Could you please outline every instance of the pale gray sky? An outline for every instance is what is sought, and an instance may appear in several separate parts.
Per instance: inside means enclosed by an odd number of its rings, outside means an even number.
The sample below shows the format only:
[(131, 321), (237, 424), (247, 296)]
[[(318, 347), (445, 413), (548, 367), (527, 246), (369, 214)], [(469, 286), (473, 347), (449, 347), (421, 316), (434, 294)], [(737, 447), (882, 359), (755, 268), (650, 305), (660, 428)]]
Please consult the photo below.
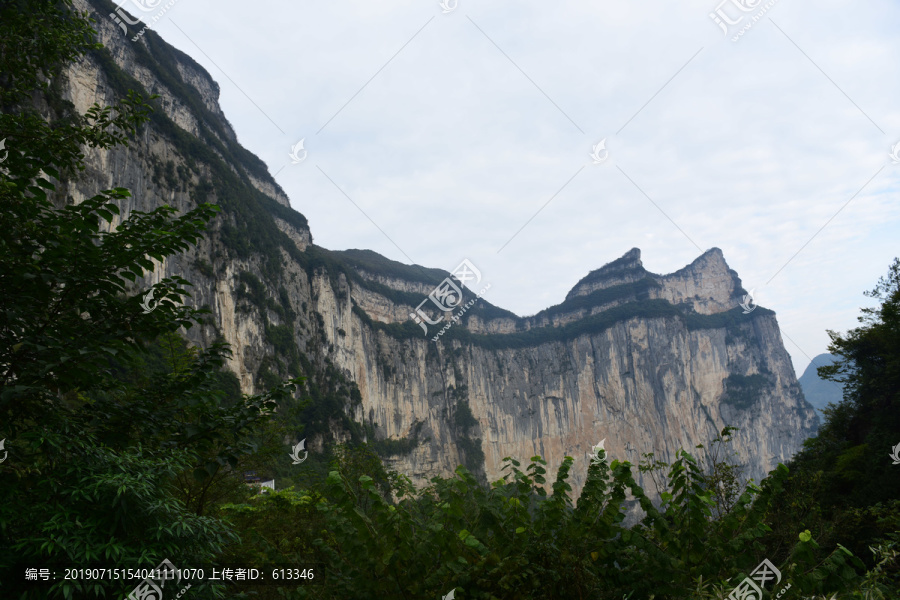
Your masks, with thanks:
[[(221, 104), (244, 146), (261, 157), (310, 223), (315, 243), (331, 249), (368, 248), (396, 260), (450, 270), (468, 257), (492, 283), (487, 300), (523, 316), (560, 302), (580, 277), (638, 246), (646, 268), (659, 274), (678, 270), (710, 247), (719, 247), (761, 305), (776, 311), (798, 374), (828, 345), (826, 330), (856, 327), (859, 306), (872, 304), (861, 292), (872, 288), (900, 250), (899, 166), (888, 155), (900, 138), (900, 35), (900, 5), (886, 1), (823, 0), (812, 6), (784, 0), (689, 0), (682, 2), (556, 2), (447, 0), (453, 10), (444, 14), (438, 1), (305, 1), (260, 4), (232, 1), (177, 0), (154, 27), (166, 40), (205, 66), (222, 87)], [(744, 19), (725, 34), (710, 16), (718, 7), (729, 20)], [(607, 161), (593, 165), (591, 147), (606, 137)], [(291, 165), (290, 147), (304, 137), (305, 161)], [(747, 23), (754, 23), (736, 43), (731, 38)]]

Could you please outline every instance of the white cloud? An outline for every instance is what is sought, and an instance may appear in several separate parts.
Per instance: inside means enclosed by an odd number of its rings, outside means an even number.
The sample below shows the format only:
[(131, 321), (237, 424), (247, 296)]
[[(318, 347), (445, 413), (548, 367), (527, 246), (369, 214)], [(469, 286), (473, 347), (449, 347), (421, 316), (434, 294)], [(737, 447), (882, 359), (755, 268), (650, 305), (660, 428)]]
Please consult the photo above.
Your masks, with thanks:
[[(671, 273), (701, 253), (623, 174), (627, 174), (703, 251), (716, 245), (764, 305), (777, 311), (782, 328), (800, 347), (785, 341), (799, 371), (828, 344), (825, 330), (855, 327), (858, 308), (897, 252), (899, 165), (892, 165), (886, 153), (900, 138), (900, 111), (896, 106), (900, 83), (892, 73), (900, 48), (900, 8), (884, 0), (863, 4), (829, 0), (810, 7), (781, 1), (735, 44), (708, 18), (716, 3), (693, 0), (676, 5), (459, 1), (457, 11), (443, 16), (437, 2), (302, 2), (269, 9), (227, 0), (210, 7), (193, 0), (181, 0), (155, 28), (164, 38), (202, 63), (222, 87), (222, 106), (244, 145), (268, 163), (297, 208), (309, 218), (316, 243), (332, 249), (370, 248), (396, 260), (449, 269), (468, 256), (494, 283), (488, 300), (519, 314), (530, 314), (562, 300), (575, 281), (637, 245), (647, 269)], [(881, 167), (885, 168), (768, 284), (769, 280)], [(590, 146), (606, 136), (611, 159), (601, 165), (590, 165)], [(310, 156), (301, 165), (289, 165), (288, 149), (303, 136)], [(326, 172), (403, 251), (400, 252), (319, 170)], [(535, 218), (498, 254), (498, 250), (531, 218)]]

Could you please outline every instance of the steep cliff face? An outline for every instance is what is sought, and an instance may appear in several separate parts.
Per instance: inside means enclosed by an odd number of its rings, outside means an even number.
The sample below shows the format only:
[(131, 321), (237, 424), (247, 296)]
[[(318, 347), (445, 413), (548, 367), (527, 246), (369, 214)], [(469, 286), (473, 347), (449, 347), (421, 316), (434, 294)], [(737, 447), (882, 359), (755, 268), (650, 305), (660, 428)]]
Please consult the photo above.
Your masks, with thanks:
[[(337, 343), (345, 349), (339, 364), (355, 372), (364, 399), (357, 416), (375, 422), (388, 436), (407, 436), (421, 423), (418, 435), (431, 441), (394, 460), (395, 467), (423, 479), (435, 471), (446, 472), (459, 463), (477, 464), (479, 444), (484, 454), (484, 473), (490, 481), (499, 476), (502, 457), (543, 455), (554, 469), (568, 453), (583, 463), (590, 447), (605, 437), (610, 456), (635, 463), (648, 451), (669, 460), (679, 447), (691, 448), (710, 439), (727, 424), (739, 427), (734, 449), (752, 459), (748, 475), (758, 480), (776, 464), (789, 458), (816, 426), (815, 415), (801, 394), (773, 312), (760, 308), (745, 315), (738, 305), (744, 291), (736, 274), (728, 268), (720, 250), (714, 248), (677, 273), (661, 276), (644, 271), (636, 248), (578, 283), (564, 303), (532, 317), (515, 320), (512, 332), (474, 335), (477, 331), (492, 330), (491, 320), (478, 315), (479, 327), (458, 331), (454, 337), (433, 342), (419, 331), (407, 336), (383, 326), (373, 329), (360, 317)], [(573, 470), (573, 489), (581, 490), (585, 468)], [(321, 305), (323, 312), (346, 312), (351, 306)], [(353, 288), (349, 301), (372, 292)], [(502, 314), (494, 319), (507, 323), (512, 319)], [(466, 427), (469, 411), (475, 419)]]
[[(499, 477), (502, 457), (543, 455), (554, 471), (566, 454), (577, 457), (572, 482), (576, 495), (583, 484), (589, 447), (605, 437), (610, 457), (637, 463), (644, 452), (670, 461), (677, 449), (706, 442), (727, 424), (737, 426), (736, 450), (750, 459), (748, 475), (759, 479), (778, 462), (788, 459), (817, 425), (814, 410), (804, 401), (772, 312), (761, 307), (745, 315), (738, 305), (744, 290), (719, 249), (711, 249), (679, 272), (659, 276), (643, 269), (637, 248), (582, 279), (561, 304), (524, 319), (463, 291), (464, 316), (437, 338), (445, 320), (424, 330), (410, 316), (449, 274), (441, 270), (400, 264), (368, 251), (331, 252), (314, 245), (305, 218), (290, 208), (287, 197), (258, 158), (241, 147), (218, 105), (218, 86), (199, 65), (149, 32), (133, 43), (109, 17), (114, 6), (105, 0), (76, 0), (77, 7), (92, 12), (106, 50), (94, 54), (69, 71), (64, 92), (82, 113), (94, 102), (108, 105), (130, 88), (159, 95), (155, 116), (129, 147), (88, 153), (86, 177), (65, 187), (69, 201), (78, 202), (100, 190), (116, 186), (131, 188), (133, 195), (121, 215), (169, 204), (184, 211), (206, 200), (224, 208), (206, 240), (192, 253), (165, 262), (153, 277), (180, 275), (194, 282), (193, 303), (211, 309), (210, 322), (187, 333), (195, 343), (207, 344), (220, 335), (233, 346), (232, 367), (246, 392), (257, 391), (284, 375), (304, 375), (340, 413), (327, 413), (325, 426), (312, 429), (309, 447), (315, 450), (346, 439), (405, 440), (404, 444), (380, 444), (389, 464), (421, 483), (462, 463), (489, 481)], [(446, 316), (426, 301), (428, 320)]]

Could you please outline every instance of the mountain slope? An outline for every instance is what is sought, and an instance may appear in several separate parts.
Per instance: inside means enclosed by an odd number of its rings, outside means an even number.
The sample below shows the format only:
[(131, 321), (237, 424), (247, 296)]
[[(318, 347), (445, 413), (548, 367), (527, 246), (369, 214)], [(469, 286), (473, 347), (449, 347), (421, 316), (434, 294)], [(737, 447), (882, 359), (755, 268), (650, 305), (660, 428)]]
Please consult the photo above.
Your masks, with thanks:
[[(772, 312), (761, 307), (746, 316), (737, 305), (745, 291), (719, 249), (713, 248), (676, 273), (658, 276), (643, 269), (638, 248), (584, 277), (560, 304), (523, 318), (475, 296), (489, 281), (470, 282), (454, 314), (467, 307), (456, 324), (446, 330), (447, 319), (430, 326), (416, 311), (420, 306), (431, 322), (447, 316), (427, 297), (451, 275), (444, 270), (397, 263), (368, 250), (329, 251), (314, 245), (306, 219), (291, 208), (286, 196), (258, 158), (242, 148), (218, 105), (218, 86), (204, 69), (149, 31), (134, 43), (108, 16), (115, 6), (105, 0), (80, 0), (76, 5), (93, 12), (105, 48), (70, 70), (64, 93), (82, 113), (94, 100), (106, 105), (129, 89), (159, 94), (153, 119), (128, 148), (89, 153), (87, 176), (64, 189), (69, 201), (77, 202), (103, 188), (128, 186), (134, 194), (122, 211), (149, 210), (163, 203), (185, 210), (202, 201), (218, 203), (224, 210), (197, 252), (163, 263), (154, 277), (181, 275), (194, 283), (193, 303), (211, 309), (209, 322), (188, 332), (193, 343), (206, 344), (221, 336), (233, 346), (231, 365), (245, 391), (259, 390), (288, 375), (307, 375), (314, 405), (300, 416), (311, 453), (321, 453), (340, 441), (373, 441), (392, 466), (422, 483), (463, 463), (484, 479), (497, 479), (503, 456), (544, 455), (553, 471), (567, 453), (583, 465), (591, 445), (606, 437), (610, 458), (639, 462), (642, 453), (655, 452), (658, 459), (671, 460), (679, 447), (691, 448), (714, 437), (726, 424), (740, 427), (735, 449), (750, 460), (748, 475), (757, 478), (792, 455), (816, 426), (815, 412), (803, 398)], [(578, 494), (586, 468), (575, 468), (571, 482)]]
[(819, 378), (816, 369), (818, 367), (831, 365), (837, 360), (836, 356), (827, 353), (823, 353), (813, 358), (798, 381), (802, 388), (806, 399), (815, 409), (820, 419), (824, 419), (823, 409), (831, 403), (839, 403), (843, 397), (843, 388), (839, 384)]

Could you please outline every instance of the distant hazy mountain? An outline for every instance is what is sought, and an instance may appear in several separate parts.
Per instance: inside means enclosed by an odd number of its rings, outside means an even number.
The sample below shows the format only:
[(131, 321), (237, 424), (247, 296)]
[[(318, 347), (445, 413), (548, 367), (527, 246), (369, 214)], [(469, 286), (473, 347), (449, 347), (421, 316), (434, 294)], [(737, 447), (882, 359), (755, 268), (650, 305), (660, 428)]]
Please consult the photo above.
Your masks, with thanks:
[(813, 405), (820, 417), (824, 418), (822, 411), (829, 403), (839, 403), (843, 396), (842, 386), (833, 382), (819, 378), (816, 368), (833, 364), (839, 358), (833, 355), (825, 353), (815, 357), (799, 379), (800, 384), (807, 400)]

